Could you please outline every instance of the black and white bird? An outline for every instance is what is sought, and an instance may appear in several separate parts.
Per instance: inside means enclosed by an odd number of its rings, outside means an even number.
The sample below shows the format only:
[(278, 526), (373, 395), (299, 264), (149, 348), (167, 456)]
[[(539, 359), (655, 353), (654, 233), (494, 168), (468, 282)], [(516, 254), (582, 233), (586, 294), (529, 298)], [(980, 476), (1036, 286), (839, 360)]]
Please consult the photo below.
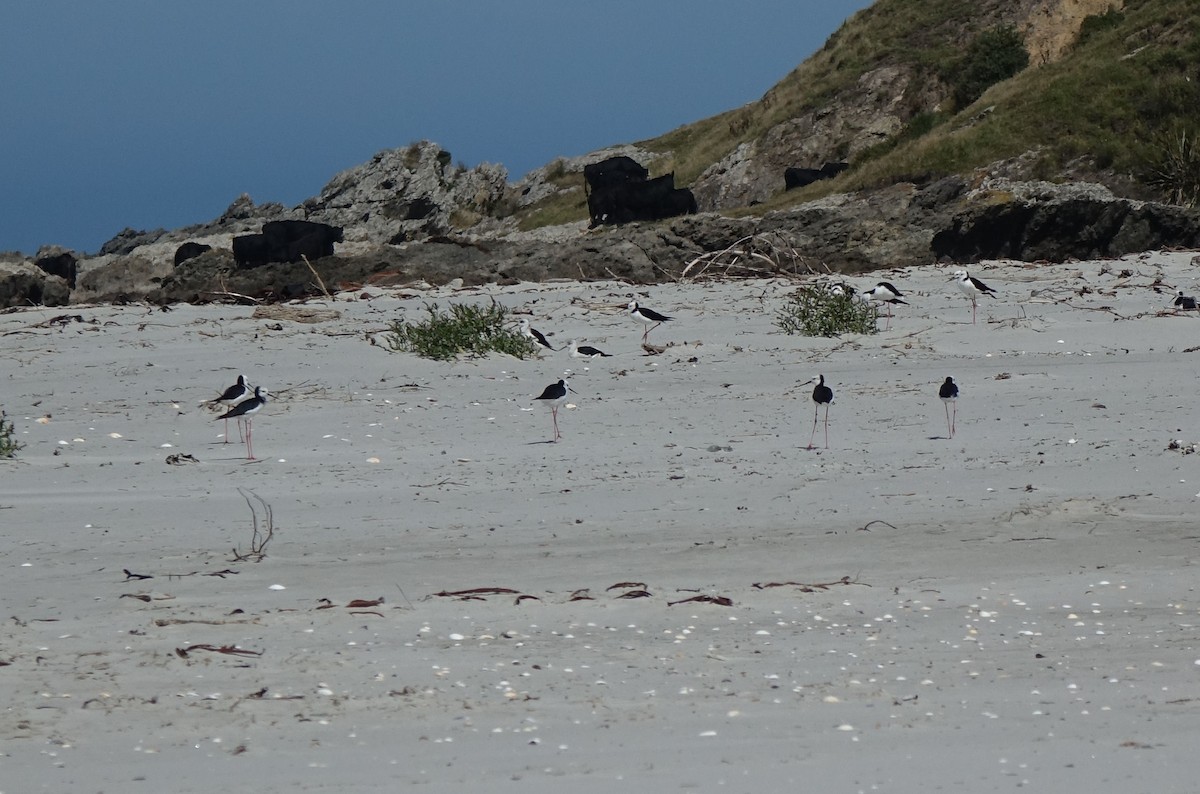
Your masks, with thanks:
[(833, 400), (833, 392), (831, 388), (825, 385), (823, 374), (808, 382), (817, 384), (812, 393), (812, 400), (814, 404), (814, 422), (808, 450), (813, 449), (813, 442), (817, 425), (820, 406), (825, 405), (825, 448), (829, 449), (828, 438), (828, 416), (829, 406)]
[(268, 390), (258, 386), (254, 390), (254, 396), (240, 402), (235, 406), (217, 418), (223, 420), (231, 418), (245, 421), (245, 441), (247, 449), (247, 460), (254, 460), (252, 445), (252, 416), (260, 410), (267, 403)]
[(572, 392), (566, 379), (560, 379), (554, 384), (547, 386), (535, 400), (541, 401), (548, 406), (551, 412), (554, 426), (554, 438), (550, 441), (555, 442), (562, 437), (557, 424), (557, 410), (566, 403), (568, 392)]
[[(959, 395), (959, 389), (951, 377), (947, 377), (939, 389), (939, 397), (945, 405), (949, 437), (953, 439), (955, 431), (956, 411), (956, 401)], [(953, 406), (953, 415), (951, 412), (951, 406)]]
[(569, 353), (572, 358), (582, 358), (593, 359), (601, 357), (610, 357), (610, 354), (604, 352), (594, 347), (586, 345), (579, 345), (576, 339), (570, 340), (570, 348)]
[(556, 350), (549, 343), (544, 335), (536, 329), (533, 329), (528, 318), (522, 318), (520, 325), (521, 333), (532, 341), (541, 348), (547, 349), (552, 351)]
[(953, 275), (960, 290), (971, 299), (973, 317), (972, 321), (974, 325), (976, 321), (977, 297), (981, 295), (995, 296), (995, 291), (981, 281), (969, 275), (967, 271), (959, 269)]
[(1185, 311), (1197, 310), (1197, 298), (1184, 295), (1183, 291), (1179, 290), (1173, 304), (1178, 308)]
[(892, 316), (891, 305), (909, 305), (902, 299), (903, 295), (891, 282), (881, 281), (873, 288), (864, 292), (863, 296), (869, 301), (886, 303), (887, 307), (887, 327), (889, 327)]
[[(243, 375), (239, 374), (235, 383), (224, 390), (220, 396), (211, 400), (209, 404), (214, 406), (221, 403), (227, 403), (232, 405), (252, 394), (252, 388)], [(241, 441), (243, 439), (240, 418), (237, 422)], [(227, 419), (225, 425), (225, 436), (224, 443), (228, 443)]]
[(673, 318), (659, 313), (653, 310), (640, 306), (636, 300), (631, 300), (628, 304), (627, 308), (631, 317), (645, 326), (643, 337), (643, 344), (647, 343), (649, 331), (665, 322), (673, 320)]

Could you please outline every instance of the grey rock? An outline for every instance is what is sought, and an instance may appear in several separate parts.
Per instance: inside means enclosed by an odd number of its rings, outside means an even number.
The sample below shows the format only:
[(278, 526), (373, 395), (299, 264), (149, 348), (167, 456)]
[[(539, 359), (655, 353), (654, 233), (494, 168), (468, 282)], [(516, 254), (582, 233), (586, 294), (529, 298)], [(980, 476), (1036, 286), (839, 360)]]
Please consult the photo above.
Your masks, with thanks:
[(0, 261), (0, 308), (23, 306), (61, 306), (67, 304), (70, 296), (70, 289), (65, 279), (47, 273), (26, 260), (14, 261), (7, 259)]
[(466, 228), (488, 215), (503, 198), (507, 187), (507, 172), (502, 166), (485, 163), (472, 169), (451, 166), (451, 154), (431, 142), (423, 141), (407, 147), (381, 151), (366, 163), (339, 173), (324, 188), (319, 195), (302, 203), (304, 218), (346, 228), (347, 240), (374, 243), (397, 243), (452, 233)]
[(137, 230), (127, 227), (102, 245), (98, 255), (108, 255), (112, 254), (119, 255), (129, 254), (138, 247), (156, 242), (169, 233), (164, 229), (159, 229), (152, 231)]

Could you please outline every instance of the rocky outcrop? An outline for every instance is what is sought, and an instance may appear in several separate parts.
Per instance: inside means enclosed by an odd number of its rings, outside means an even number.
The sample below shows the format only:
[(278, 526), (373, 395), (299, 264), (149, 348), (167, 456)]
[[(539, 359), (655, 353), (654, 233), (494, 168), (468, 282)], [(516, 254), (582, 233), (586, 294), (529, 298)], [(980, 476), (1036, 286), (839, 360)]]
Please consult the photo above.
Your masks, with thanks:
[(64, 278), (52, 275), (37, 267), (30, 261), (15, 257), (0, 260), (0, 309), (19, 306), (62, 306), (68, 303), (70, 296), (70, 288)]
[(348, 240), (372, 243), (399, 243), (464, 230), (492, 212), (504, 196), (507, 186), (507, 171), (500, 165), (484, 164), (472, 169), (452, 166), (450, 153), (427, 140), (407, 147), (382, 151), (366, 163), (338, 174), (325, 187), (319, 195), (304, 202), (299, 209), (303, 218), (346, 228)]
[[(825, 162), (851, 160), (862, 151), (885, 141), (903, 129), (917, 109), (928, 103), (936, 104), (942, 95), (928, 79), (920, 80), (909, 67), (889, 65), (868, 72), (860, 78), (852, 99), (838, 100), (773, 126), (759, 138), (742, 144), (701, 174), (692, 187), (700, 209), (716, 211), (758, 203), (783, 190), (785, 170), (790, 167), (820, 168)], [(914, 92), (925, 96), (914, 99)]]
[(1015, 182), (989, 179), (965, 196), (960, 209), (953, 213), (949, 226), (933, 236), (930, 247), (936, 256), (958, 262), (974, 262), (983, 259), (1006, 258), (1027, 261), (1104, 258), (1169, 246), (1200, 248), (1200, 226), (1195, 209), (1115, 198), (1107, 189), (1096, 185), (1054, 185), (1042, 182)]
[(58, 245), (48, 245), (40, 248), (34, 258), (34, 265), (48, 274), (58, 276), (65, 280), (69, 288), (74, 289), (76, 285), (78, 262), (78, 257), (75, 252)]
[[(831, 270), (854, 274), (880, 268), (925, 265), (945, 257), (966, 262), (983, 255), (1031, 261), (1079, 256), (1109, 257), (1176, 245), (1200, 245), (1200, 211), (1118, 199), (1098, 185), (1061, 185), (986, 179), (976, 186), (955, 176), (924, 185), (902, 184), (863, 194), (838, 194), (760, 217), (731, 218), (708, 212), (656, 223), (636, 223), (587, 231), (575, 225), (554, 239), (513, 238), (485, 241), (444, 238), (418, 243), (370, 246), (320, 260), (317, 268), (324, 286), (333, 291), (369, 285), (443, 284), (457, 278), (470, 285), (564, 278), (582, 280), (620, 279), (647, 284), (681, 277), (688, 263), (703, 254), (720, 251), (751, 237), (768, 238), (797, 255), (773, 269), (764, 264), (755, 272), (760, 275)], [(321, 285), (306, 266), (273, 264), (251, 270), (236, 270), (228, 252), (213, 250), (181, 264), (144, 295), (152, 301), (204, 301), (232, 292), (266, 300), (321, 294)], [(983, 254), (984, 242), (994, 248)]]

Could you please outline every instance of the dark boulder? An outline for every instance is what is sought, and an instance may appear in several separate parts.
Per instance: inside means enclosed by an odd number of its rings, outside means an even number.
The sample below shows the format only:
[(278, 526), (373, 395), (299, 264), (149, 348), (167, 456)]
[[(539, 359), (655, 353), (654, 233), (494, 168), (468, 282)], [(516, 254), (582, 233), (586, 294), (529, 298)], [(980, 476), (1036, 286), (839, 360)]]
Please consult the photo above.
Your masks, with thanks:
[(819, 168), (789, 167), (784, 170), (785, 191), (800, 188), (821, 180), (833, 178), (846, 170), (850, 166), (845, 162), (826, 162)]
[(181, 263), (196, 257), (212, 249), (210, 245), (189, 241), (180, 245), (176, 250), (174, 257), (174, 264), (177, 268)]
[(1131, 253), (1173, 246), (1200, 247), (1200, 213), (1177, 206), (1080, 197), (1048, 202), (1011, 201), (971, 204), (954, 216), (949, 227), (937, 232), (930, 241), (934, 256), (960, 262), (974, 262), (985, 259), (1009, 258), (1024, 261), (1083, 259), (1116, 257)]
[(650, 172), (631, 157), (621, 155), (609, 158), (599, 162), (589, 164), (584, 166), (584, 177), (591, 190), (602, 190), (616, 186), (628, 184), (645, 182)]
[(588, 188), (588, 207), (592, 226), (621, 224), (637, 221), (653, 221), (697, 212), (697, 205), (691, 190), (675, 188), (673, 173), (647, 180), (648, 171), (634, 160), (626, 156), (618, 156), (585, 166), (584, 173)]
[(56, 246), (40, 249), (34, 260), (34, 264), (44, 272), (63, 278), (71, 289), (75, 288), (78, 269), (78, 259), (73, 252)]
[(261, 233), (234, 237), (232, 242), (235, 261), (239, 268), (254, 268), (273, 262), (282, 263), (296, 263), (306, 257), (311, 260), (334, 254), (334, 244), (344, 240), (342, 228), (321, 223), (299, 220), (279, 220), (264, 223)]

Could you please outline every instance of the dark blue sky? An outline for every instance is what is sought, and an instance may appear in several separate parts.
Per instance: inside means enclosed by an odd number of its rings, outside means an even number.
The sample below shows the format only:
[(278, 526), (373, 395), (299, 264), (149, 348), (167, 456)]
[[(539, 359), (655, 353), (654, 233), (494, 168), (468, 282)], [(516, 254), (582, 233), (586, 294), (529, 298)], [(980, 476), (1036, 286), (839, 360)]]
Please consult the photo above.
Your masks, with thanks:
[(5, 113), (0, 141), (0, 249), (33, 253), (41, 244), (58, 243), (90, 254), (123, 228), (172, 228), (213, 219), (241, 194), (291, 205), (316, 194), (336, 172), (363, 162), (379, 151), (430, 138), (470, 167), (484, 161), (504, 164), (512, 181), (553, 159), (654, 136), (754, 100), (815, 51), (854, 12), (871, 4), (870, 0), (657, 0), (653, 2), (544, 0), (425, 2), (278, 0), (207, 0), (203, 2), (41, 0), (6, 3), (0, 10), (0, 105)]

